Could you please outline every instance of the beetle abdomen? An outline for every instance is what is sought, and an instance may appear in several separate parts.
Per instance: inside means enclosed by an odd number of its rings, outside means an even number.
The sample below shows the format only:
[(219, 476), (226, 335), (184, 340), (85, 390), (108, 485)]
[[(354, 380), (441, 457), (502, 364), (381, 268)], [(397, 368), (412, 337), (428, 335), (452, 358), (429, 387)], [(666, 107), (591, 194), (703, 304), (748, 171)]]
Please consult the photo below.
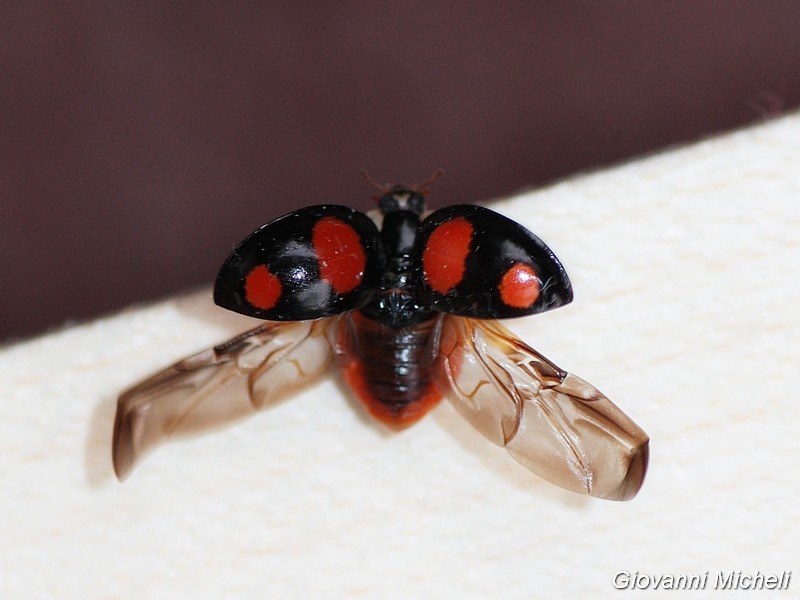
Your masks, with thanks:
[(430, 371), (429, 339), (437, 318), (432, 318), (412, 326), (398, 329), (387, 326), (358, 312), (353, 312), (343, 318), (339, 336), (339, 352), (344, 355), (346, 363), (343, 370), (344, 379), (357, 395), (371, 415), (392, 428), (401, 429), (411, 425), (421, 418), (441, 400), (441, 394), (433, 383)]

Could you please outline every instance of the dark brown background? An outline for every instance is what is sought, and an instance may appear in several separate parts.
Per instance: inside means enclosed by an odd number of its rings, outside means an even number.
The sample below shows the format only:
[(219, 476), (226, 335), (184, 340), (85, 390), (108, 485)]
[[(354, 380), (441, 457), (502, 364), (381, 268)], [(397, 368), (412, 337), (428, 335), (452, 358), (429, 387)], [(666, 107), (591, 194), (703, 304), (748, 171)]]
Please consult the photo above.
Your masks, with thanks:
[(800, 103), (800, 4), (796, 2), (481, 2), (462, 0), (458, 2), (329, 2), (313, 9), (300, 2), (246, 3), (87, 2), (60, 8), (37, 2), (3, 3), (0, 18), (0, 340), (7, 340), (213, 280), (216, 270), (234, 243), (271, 217), (306, 204), (332, 201), (367, 209), (373, 192), (357, 174), (364, 167), (378, 180), (412, 182), (425, 179), (438, 167), (447, 170), (430, 195), (433, 204), (477, 201), (780, 113)]

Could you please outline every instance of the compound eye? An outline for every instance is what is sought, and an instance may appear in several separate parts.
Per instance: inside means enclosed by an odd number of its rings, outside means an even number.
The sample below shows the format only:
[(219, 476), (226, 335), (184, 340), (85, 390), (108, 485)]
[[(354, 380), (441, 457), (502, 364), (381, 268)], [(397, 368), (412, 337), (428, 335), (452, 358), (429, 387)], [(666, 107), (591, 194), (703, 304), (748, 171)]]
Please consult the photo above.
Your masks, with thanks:
[(390, 212), (397, 211), (399, 208), (399, 203), (393, 194), (386, 194), (380, 198), (379, 203), (379, 207), (382, 213), (386, 214)]
[(420, 215), (425, 209), (425, 201), (422, 195), (417, 193), (413, 193), (409, 198), (407, 203), (409, 210), (410, 210)]

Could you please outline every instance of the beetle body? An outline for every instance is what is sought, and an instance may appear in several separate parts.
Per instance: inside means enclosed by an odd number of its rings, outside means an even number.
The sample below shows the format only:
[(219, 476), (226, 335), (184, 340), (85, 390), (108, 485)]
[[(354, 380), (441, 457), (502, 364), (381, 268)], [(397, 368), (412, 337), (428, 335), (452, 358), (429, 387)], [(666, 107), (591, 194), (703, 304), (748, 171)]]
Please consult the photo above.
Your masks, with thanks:
[(338, 359), (344, 380), (374, 418), (396, 430), (414, 424), (445, 396), (476, 429), (534, 472), (568, 489), (610, 499), (629, 499), (639, 490), (647, 468), (648, 436), (593, 386), (562, 370), (505, 329), (495, 320), (541, 313), (572, 301), (572, 289), (567, 273), (552, 251), (535, 235), (517, 223), (487, 208), (459, 204), (428, 212), (422, 192), (412, 187), (384, 187), (377, 209), (368, 215), (340, 205), (318, 205), (301, 209), (262, 226), (237, 246), (220, 269), (213, 297), (219, 306), (269, 322), (221, 345), (179, 362), (121, 395), (114, 432), (114, 464), (117, 475), (124, 478), (141, 455), (167, 437), (235, 418), (250, 408), (262, 408), (292, 389), (319, 376), (333, 357)]
[(425, 415), (442, 397), (432, 379), (430, 371), (429, 342), (435, 323), (435, 313), (418, 302), (417, 280), (412, 256), (420, 223), (420, 213), (424, 205), (420, 195), (397, 187), (380, 201), (378, 212), (372, 219), (379, 225), (385, 260), (380, 286), (375, 295), (364, 307), (348, 315), (339, 332), (337, 351), (344, 359), (343, 377), (372, 416), (388, 426), (397, 429), (409, 426)]

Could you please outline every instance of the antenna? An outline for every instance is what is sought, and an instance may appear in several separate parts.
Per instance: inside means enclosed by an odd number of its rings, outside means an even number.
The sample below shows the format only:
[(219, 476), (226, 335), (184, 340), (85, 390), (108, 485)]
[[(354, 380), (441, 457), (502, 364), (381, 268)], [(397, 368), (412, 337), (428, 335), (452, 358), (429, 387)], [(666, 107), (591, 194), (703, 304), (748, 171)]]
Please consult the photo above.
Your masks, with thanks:
[(433, 183), (444, 173), (444, 169), (437, 169), (429, 179), (421, 183), (415, 184), (411, 186), (399, 185), (381, 184), (370, 176), (364, 169), (359, 172), (365, 180), (372, 186), (379, 190), (382, 195), (396, 191), (400, 189), (404, 189), (424, 195), (429, 192), (425, 188)]
[(435, 171), (429, 179), (424, 182), (412, 186), (411, 190), (417, 192), (424, 196), (428, 192), (425, 188), (436, 181), (444, 172), (444, 170), (440, 168)]
[(381, 184), (374, 179), (368, 174), (366, 170), (361, 170), (360, 173), (365, 180), (371, 185), (377, 189), (383, 194), (387, 194), (392, 187), (387, 184)]

